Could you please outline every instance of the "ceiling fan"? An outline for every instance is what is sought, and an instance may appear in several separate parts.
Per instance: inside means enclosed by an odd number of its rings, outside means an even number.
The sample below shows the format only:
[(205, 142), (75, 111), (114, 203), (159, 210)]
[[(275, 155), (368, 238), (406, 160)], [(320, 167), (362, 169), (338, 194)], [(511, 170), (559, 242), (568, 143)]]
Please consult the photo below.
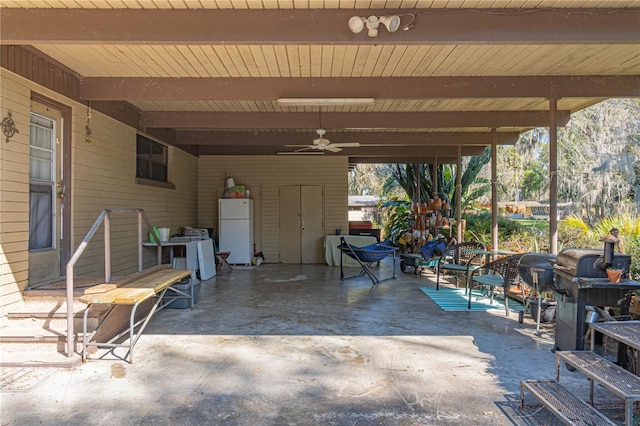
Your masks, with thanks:
[(324, 151), (337, 152), (342, 151), (342, 148), (353, 147), (358, 147), (361, 145), (357, 142), (353, 143), (333, 143), (329, 140), (324, 137), (326, 130), (322, 128), (315, 130), (319, 137), (313, 140), (313, 143), (309, 145), (284, 145), (287, 147), (302, 147), (293, 152), (305, 153), (303, 152), (308, 151), (318, 151), (322, 154)]

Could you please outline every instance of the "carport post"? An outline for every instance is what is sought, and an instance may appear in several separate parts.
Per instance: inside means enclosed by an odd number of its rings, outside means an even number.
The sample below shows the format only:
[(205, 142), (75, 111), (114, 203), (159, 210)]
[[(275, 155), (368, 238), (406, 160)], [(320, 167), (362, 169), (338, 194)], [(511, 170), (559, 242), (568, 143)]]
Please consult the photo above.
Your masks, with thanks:
[(457, 145), (456, 171), (456, 201), (456, 212), (457, 232), (456, 234), (458, 243), (462, 242), (464, 239), (462, 235), (462, 228), (461, 195), (461, 181), (462, 167), (461, 163), (462, 151), (461, 145)]
[[(438, 159), (437, 155), (434, 159), (432, 174), (432, 189), (433, 197), (435, 198), (438, 191)], [(448, 200), (449, 203), (452, 200)]]
[(557, 196), (557, 108), (557, 98), (551, 97), (549, 100), (549, 116), (550, 121), (549, 134), (549, 196), (550, 200), (549, 235), (549, 250), (551, 254), (557, 254), (558, 239), (558, 235), (557, 231), (558, 225), (557, 219), (558, 215)]
[(494, 250), (498, 250), (498, 222), (497, 215), (498, 211), (497, 180), (497, 129), (493, 126), (491, 129), (491, 202), (492, 206), (491, 223), (492, 234), (491, 239), (491, 243)]

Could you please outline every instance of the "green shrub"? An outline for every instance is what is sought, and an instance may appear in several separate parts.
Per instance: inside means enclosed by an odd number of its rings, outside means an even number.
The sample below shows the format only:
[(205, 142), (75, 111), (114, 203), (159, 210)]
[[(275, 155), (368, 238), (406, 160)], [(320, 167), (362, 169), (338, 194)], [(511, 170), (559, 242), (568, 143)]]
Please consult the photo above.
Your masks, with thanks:
[(578, 248), (603, 248), (603, 243), (599, 240), (610, 232), (612, 228), (618, 228), (621, 241), (616, 250), (622, 251), (631, 256), (631, 263), (630, 272), (633, 278), (640, 279), (640, 217), (635, 215), (627, 214), (604, 218), (592, 224), (588, 223), (578, 216), (571, 216), (564, 220), (559, 225), (559, 247), (565, 248), (569, 247)]
[(379, 207), (386, 213), (386, 222), (384, 228), (386, 238), (391, 238), (394, 244), (398, 244), (398, 240), (413, 224), (413, 218), (411, 210), (411, 202), (404, 200), (390, 200), (381, 203)]
[[(544, 239), (545, 232), (537, 227), (536, 223), (524, 225), (515, 220), (503, 217), (498, 217), (498, 236), (500, 249), (523, 252), (541, 251), (540, 246)], [(468, 214), (463, 217), (466, 219), (465, 241), (475, 241), (480, 242), (486, 245), (491, 243), (491, 212), (482, 212), (474, 214)]]

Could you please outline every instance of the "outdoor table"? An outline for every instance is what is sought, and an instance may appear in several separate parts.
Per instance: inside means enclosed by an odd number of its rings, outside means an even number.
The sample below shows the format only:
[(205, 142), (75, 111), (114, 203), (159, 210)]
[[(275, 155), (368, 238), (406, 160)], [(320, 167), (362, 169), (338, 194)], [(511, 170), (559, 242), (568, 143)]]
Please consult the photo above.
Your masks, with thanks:
[(504, 255), (511, 255), (516, 253), (512, 251), (502, 250), (491, 250), (473, 249), (469, 249), (468, 252), (475, 255), (478, 257), (484, 255), (485, 257), (485, 264), (491, 262), (495, 256)]
[[(199, 268), (197, 242), (204, 240), (204, 238), (196, 237), (175, 237), (160, 243), (162, 247), (169, 247), (170, 259), (170, 263), (173, 267), (174, 251), (174, 247), (184, 247), (186, 262), (186, 269), (192, 270), (192, 278), (196, 279), (196, 272)], [(148, 247), (158, 247), (157, 242), (143, 242), (143, 246)]]
[[(634, 367), (633, 370), (634, 374), (639, 375), (640, 359), (640, 321), (609, 321), (611, 322), (591, 323), (590, 325), (592, 329), (591, 336), (591, 351), (595, 350), (595, 330), (608, 337), (615, 339), (620, 344), (633, 348), (633, 360), (631, 361)], [(618, 351), (618, 363), (624, 361), (620, 359), (620, 351)]]

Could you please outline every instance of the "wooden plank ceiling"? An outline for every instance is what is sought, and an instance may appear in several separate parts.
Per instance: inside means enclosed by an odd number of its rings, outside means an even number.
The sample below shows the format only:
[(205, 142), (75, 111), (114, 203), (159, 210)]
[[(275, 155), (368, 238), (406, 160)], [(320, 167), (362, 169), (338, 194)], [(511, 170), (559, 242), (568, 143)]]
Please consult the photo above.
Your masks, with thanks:
[[(173, 0), (155, 1), (133, 0), (2, 0), (0, 12), (0, 42), (5, 46), (18, 46), (57, 63), (76, 74), (79, 82), (78, 100), (90, 106), (124, 102), (137, 109), (136, 125), (143, 130), (165, 129), (170, 143), (201, 155), (270, 155), (297, 150), (286, 145), (311, 145), (318, 127), (327, 129), (326, 137), (334, 142), (358, 142), (360, 146), (325, 155), (348, 155), (353, 161), (370, 162), (429, 160), (454, 161), (460, 145), (462, 155), (475, 155), (492, 142), (491, 128), (497, 129), (497, 144), (513, 144), (522, 131), (549, 124), (549, 98), (557, 99), (559, 124), (565, 124), (572, 113), (607, 98), (640, 96), (640, 0), (418, 0), (411, 1), (315, 0), (271, 0), (253, 1)], [(364, 17), (398, 15), (400, 28), (392, 34), (381, 24), (375, 37), (349, 31), (348, 22), (352, 16)], [(374, 98), (373, 104), (364, 106), (282, 106), (278, 98)]]

